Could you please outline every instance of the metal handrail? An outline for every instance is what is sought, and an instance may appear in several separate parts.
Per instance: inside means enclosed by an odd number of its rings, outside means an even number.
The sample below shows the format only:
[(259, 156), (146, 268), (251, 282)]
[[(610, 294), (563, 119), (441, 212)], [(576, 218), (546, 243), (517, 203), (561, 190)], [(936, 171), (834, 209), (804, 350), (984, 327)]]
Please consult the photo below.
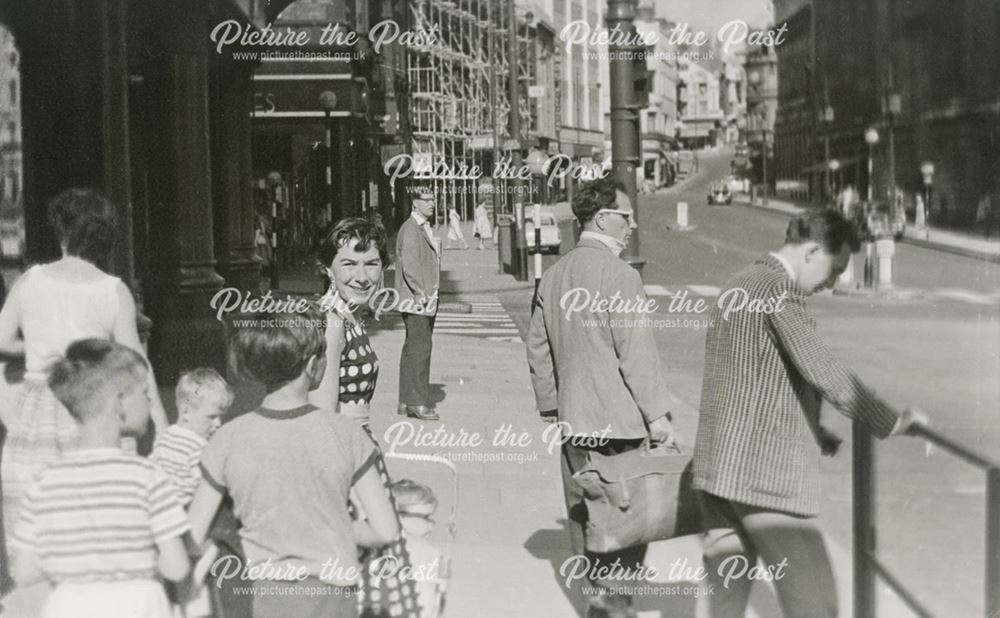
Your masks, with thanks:
[[(856, 421), (853, 428), (853, 466), (852, 475), (854, 510), (853, 526), (854, 582), (854, 617), (859, 618), (876, 618), (875, 581), (880, 576), (915, 613), (923, 618), (930, 618), (932, 614), (877, 557), (876, 540), (875, 486), (873, 436)], [(907, 434), (923, 439), (971, 465), (986, 472), (987, 500), (986, 516), (985, 607), (984, 615), (988, 618), (1000, 617), (1000, 462), (965, 446), (927, 425), (913, 425)]]

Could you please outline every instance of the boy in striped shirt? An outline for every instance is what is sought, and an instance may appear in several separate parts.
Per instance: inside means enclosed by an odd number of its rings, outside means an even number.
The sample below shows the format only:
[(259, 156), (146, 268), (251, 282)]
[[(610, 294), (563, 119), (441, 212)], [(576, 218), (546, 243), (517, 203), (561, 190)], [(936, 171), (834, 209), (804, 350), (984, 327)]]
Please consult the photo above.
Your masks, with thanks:
[(56, 362), (49, 376), (50, 388), (79, 424), (79, 447), (42, 471), (25, 497), (18, 526), (12, 536), (13, 576), (22, 587), (46, 578), (55, 586), (46, 604), (44, 618), (167, 618), (171, 613), (160, 579), (179, 581), (186, 577), (190, 568), (182, 537), (191, 527), (169, 478), (150, 461), (120, 449), (121, 437), (139, 437), (146, 430), (151, 404), (147, 392), (147, 362), (131, 349), (104, 339), (83, 339), (70, 344), (63, 359)]
[(199, 368), (181, 375), (176, 388), (175, 395), (179, 421), (157, 436), (151, 456), (152, 460), (162, 468), (175, 483), (182, 505), (188, 507), (201, 480), (200, 459), (208, 440), (221, 424), (221, 419), (233, 402), (233, 391), (223, 377), (213, 368)]

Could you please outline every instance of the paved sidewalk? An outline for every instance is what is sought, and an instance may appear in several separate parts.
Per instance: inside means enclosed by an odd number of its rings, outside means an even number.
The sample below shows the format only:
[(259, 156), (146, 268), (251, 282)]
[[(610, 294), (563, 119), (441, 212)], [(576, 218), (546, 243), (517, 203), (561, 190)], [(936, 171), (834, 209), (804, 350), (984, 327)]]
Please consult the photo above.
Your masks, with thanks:
[[(499, 272), (498, 251), (495, 238), (487, 241), (485, 250), (477, 250), (478, 242), (473, 235), (473, 226), (471, 222), (465, 222), (462, 227), (469, 249), (463, 250), (460, 242), (453, 243), (457, 248), (443, 250), (441, 269), (441, 303), (465, 300), (473, 300), (501, 293), (532, 288), (533, 282), (516, 282), (512, 276)], [(284, 270), (280, 273), (278, 292), (297, 294), (318, 294), (322, 283), (311, 260), (306, 264), (300, 264)], [(434, 228), (434, 234), (440, 239), (443, 247), (447, 242), (447, 229), (440, 226)], [(386, 269), (385, 284), (391, 286), (394, 279), (396, 265), (392, 264)], [(395, 241), (390, 239), (389, 254), (395, 253)]]
[[(968, 234), (931, 228), (921, 231), (908, 224), (903, 241), (915, 245), (993, 262), (1000, 262), (1000, 239), (988, 240)], [(748, 195), (741, 194), (734, 197), (734, 204), (748, 206), (793, 215), (803, 212), (810, 207), (783, 200), (769, 198), (766, 206), (761, 203), (761, 199), (757, 198), (751, 203)]]

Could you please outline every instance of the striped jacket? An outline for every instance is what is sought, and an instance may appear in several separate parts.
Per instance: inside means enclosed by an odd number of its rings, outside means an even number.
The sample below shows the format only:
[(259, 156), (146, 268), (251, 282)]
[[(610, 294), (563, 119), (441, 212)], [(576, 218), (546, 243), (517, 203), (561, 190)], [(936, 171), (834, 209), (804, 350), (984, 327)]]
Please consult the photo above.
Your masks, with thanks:
[[(720, 497), (752, 505), (808, 516), (819, 514), (820, 448), (817, 440), (821, 402), (824, 398), (849, 417), (865, 424), (878, 438), (890, 435), (899, 415), (832, 356), (830, 350), (815, 332), (815, 322), (805, 306), (805, 293), (789, 277), (779, 260), (767, 255), (738, 274), (726, 287), (713, 311), (706, 342), (706, 356), (699, 423), (694, 452), (694, 487)], [(770, 306), (774, 312), (735, 310), (725, 316), (722, 308), (742, 300), (760, 310)]]

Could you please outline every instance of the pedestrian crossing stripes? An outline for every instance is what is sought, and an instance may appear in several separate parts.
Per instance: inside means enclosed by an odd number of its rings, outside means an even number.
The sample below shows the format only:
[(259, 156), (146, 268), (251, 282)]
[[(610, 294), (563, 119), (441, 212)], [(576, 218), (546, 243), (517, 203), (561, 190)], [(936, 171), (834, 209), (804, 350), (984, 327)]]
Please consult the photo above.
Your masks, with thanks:
[[(916, 289), (917, 297), (929, 302), (942, 301), (951, 301), (980, 306), (1000, 305), (1000, 291), (994, 292), (983, 292), (960, 288), (934, 288), (930, 289)], [(685, 291), (704, 297), (718, 297), (722, 289), (716, 286), (699, 284), (674, 285), (672, 289), (658, 284), (649, 284), (644, 286), (646, 295), (650, 297), (672, 297), (676, 294)]]
[(487, 340), (516, 342), (521, 341), (518, 329), (500, 302), (496, 301), (476, 301), (468, 303), (473, 311), (469, 313), (439, 311), (435, 322), (434, 333), (482, 338)]
[(692, 284), (680, 286), (676, 286), (673, 291), (663, 286), (654, 284), (644, 285), (644, 289), (647, 296), (663, 296), (672, 297), (676, 293), (685, 289), (697, 295), (710, 297), (719, 295), (721, 291), (719, 287), (707, 285), (698, 285)]
[(957, 300), (966, 303), (980, 305), (989, 305), (1000, 304), (1000, 293), (987, 294), (963, 289), (953, 288), (939, 288), (932, 291), (932, 295), (939, 299)]

